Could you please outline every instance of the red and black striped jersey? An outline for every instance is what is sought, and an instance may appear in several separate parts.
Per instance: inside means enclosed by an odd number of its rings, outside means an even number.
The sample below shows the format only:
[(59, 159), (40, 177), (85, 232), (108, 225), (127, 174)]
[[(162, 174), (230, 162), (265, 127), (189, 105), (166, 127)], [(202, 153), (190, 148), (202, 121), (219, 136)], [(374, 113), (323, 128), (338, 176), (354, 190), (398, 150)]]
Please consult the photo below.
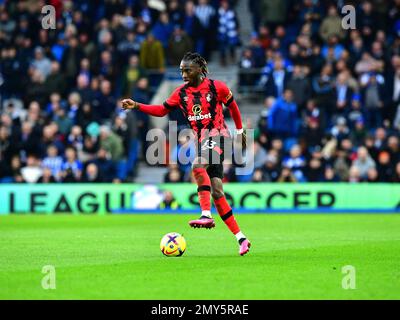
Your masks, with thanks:
[(230, 135), (225, 122), (223, 112), (223, 105), (227, 106), (233, 101), (233, 97), (232, 93), (225, 83), (221, 81), (205, 78), (201, 84), (197, 87), (189, 86), (185, 84), (178, 87), (164, 103), (164, 107), (170, 110), (177, 108), (181, 110), (200, 141), (209, 136), (221, 135), (229, 137)]

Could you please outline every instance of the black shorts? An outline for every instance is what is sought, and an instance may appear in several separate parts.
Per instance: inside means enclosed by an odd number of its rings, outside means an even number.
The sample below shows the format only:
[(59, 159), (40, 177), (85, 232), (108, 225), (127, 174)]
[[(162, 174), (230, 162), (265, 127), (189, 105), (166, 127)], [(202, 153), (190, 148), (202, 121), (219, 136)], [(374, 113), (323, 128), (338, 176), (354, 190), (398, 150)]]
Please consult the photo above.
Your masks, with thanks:
[(198, 155), (205, 159), (208, 163), (207, 172), (210, 178), (217, 177), (223, 180), (223, 162), (225, 158), (225, 145), (231, 142), (230, 138), (222, 136), (216, 136), (214, 137), (210, 137), (205, 139), (200, 143), (198, 145), (197, 155)]

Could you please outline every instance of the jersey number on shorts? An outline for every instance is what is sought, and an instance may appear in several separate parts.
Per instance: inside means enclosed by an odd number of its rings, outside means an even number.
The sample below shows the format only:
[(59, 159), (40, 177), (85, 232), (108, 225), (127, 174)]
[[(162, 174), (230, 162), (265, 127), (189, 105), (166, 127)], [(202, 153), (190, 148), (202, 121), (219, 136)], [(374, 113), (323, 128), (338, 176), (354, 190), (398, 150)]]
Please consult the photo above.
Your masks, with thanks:
[(202, 150), (211, 149), (213, 149), (217, 144), (216, 142), (211, 140), (207, 140), (204, 144), (203, 143)]

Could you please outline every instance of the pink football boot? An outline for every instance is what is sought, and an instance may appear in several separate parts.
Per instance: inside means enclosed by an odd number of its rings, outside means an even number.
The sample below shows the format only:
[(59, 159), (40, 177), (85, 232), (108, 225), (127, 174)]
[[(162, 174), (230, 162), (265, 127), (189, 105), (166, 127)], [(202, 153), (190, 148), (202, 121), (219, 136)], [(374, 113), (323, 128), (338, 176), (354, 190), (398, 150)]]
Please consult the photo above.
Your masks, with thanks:
[(215, 227), (215, 222), (213, 218), (210, 218), (205, 216), (201, 216), (199, 219), (195, 220), (191, 220), (189, 223), (190, 226), (194, 228), (205, 228), (210, 229)]
[(246, 239), (245, 240), (244, 239), (240, 245), (239, 252), (239, 254), (242, 256), (249, 252), (251, 245), (251, 243)]

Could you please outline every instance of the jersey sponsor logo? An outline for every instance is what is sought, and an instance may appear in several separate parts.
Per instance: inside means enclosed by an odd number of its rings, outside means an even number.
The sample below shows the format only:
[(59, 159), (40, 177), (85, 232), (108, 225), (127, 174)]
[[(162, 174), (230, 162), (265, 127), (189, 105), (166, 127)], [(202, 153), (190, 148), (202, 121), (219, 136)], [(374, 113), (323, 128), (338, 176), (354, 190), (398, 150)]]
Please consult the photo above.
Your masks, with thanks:
[(209, 113), (205, 115), (202, 114), (198, 115), (192, 115), (188, 117), (188, 120), (191, 121), (201, 120), (206, 119), (210, 119), (211, 117), (211, 113)]
[(192, 108), (192, 112), (195, 114), (188, 117), (189, 122), (190, 121), (194, 121), (206, 119), (210, 119), (211, 117), (211, 113), (210, 113), (203, 115), (202, 113), (202, 109), (201, 105), (197, 104), (194, 104)]
[(195, 115), (200, 115), (202, 111), (201, 105), (197, 104), (195, 104), (194, 106), (193, 104), (192, 111), (194, 114)]

